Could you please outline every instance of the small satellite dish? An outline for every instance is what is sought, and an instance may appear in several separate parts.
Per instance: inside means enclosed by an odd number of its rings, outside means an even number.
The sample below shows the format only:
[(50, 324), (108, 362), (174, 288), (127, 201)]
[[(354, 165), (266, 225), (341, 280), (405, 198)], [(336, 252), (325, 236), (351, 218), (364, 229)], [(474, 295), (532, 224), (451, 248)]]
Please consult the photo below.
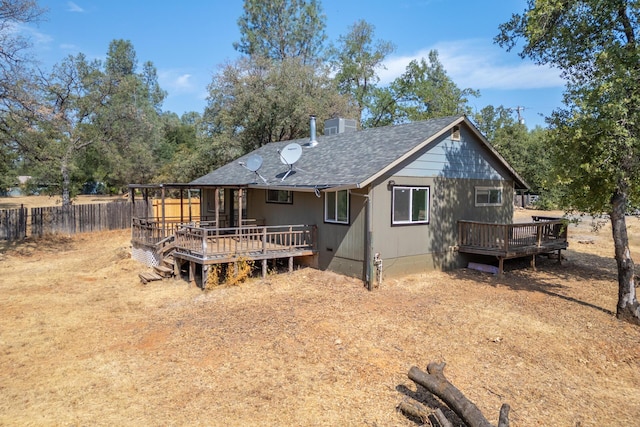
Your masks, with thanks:
[(240, 162), (239, 164), (248, 170), (256, 174), (267, 185), (267, 181), (263, 176), (262, 177), (258, 171), (262, 167), (263, 160), (261, 156), (257, 154), (251, 154), (246, 160), (246, 162)]
[(279, 151), (282, 163), (290, 166), (296, 163), (300, 158), (302, 154), (302, 148), (299, 144), (295, 143), (291, 143), (285, 146), (283, 150)]
[(257, 154), (252, 154), (254, 155), (249, 156), (246, 161), (246, 168), (251, 171), (253, 172), (257, 172), (260, 168), (262, 166), (263, 160), (261, 156)]

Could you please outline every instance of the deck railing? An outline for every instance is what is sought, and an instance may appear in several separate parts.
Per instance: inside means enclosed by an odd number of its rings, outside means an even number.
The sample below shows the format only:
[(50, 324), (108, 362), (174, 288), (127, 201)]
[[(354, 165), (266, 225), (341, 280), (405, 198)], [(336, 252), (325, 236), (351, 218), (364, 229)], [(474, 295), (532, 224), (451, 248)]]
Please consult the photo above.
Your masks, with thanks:
[(544, 221), (529, 223), (495, 224), (460, 220), (458, 224), (458, 237), (459, 247), (467, 247), (505, 252), (516, 251), (520, 248), (542, 248), (546, 246), (553, 246), (557, 243), (566, 242), (567, 238), (567, 222), (562, 220)]
[[(176, 234), (177, 229), (183, 226), (199, 227), (211, 229), (216, 229), (216, 221), (205, 218), (186, 222), (177, 218), (168, 217), (164, 221), (153, 218), (132, 218), (132, 242), (144, 244), (152, 246), (163, 240)], [(261, 222), (255, 219), (242, 219), (242, 226), (255, 226)], [(227, 221), (221, 218), (218, 223), (222, 227), (227, 227)]]
[(175, 246), (177, 252), (182, 252), (201, 259), (216, 258), (230, 256), (253, 256), (275, 251), (313, 250), (315, 245), (315, 226), (305, 225), (259, 226), (250, 226), (238, 228), (208, 228), (186, 225), (180, 227), (176, 232)]

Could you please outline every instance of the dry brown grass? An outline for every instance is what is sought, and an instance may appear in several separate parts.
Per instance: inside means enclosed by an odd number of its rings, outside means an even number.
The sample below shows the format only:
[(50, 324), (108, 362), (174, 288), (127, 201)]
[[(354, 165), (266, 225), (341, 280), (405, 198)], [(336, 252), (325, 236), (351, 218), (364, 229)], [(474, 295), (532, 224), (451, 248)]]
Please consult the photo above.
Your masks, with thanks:
[[(527, 261), (508, 262), (506, 275), (497, 277), (473, 271), (436, 272), (385, 281), (379, 290), (367, 292), (358, 280), (308, 269), (248, 281), (241, 286), (220, 286), (206, 293), (181, 281), (167, 280), (141, 285), (136, 274), (144, 268), (129, 258), (129, 233), (125, 231), (32, 241), (9, 247), (0, 254), (0, 371), (0, 425), (183, 425), (416, 426), (394, 409), (399, 402), (412, 396), (425, 397), (406, 376), (413, 364), (424, 369), (429, 361), (446, 361), (445, 374), (495, 423), (501, 403), (510, 403), (512, 426), (636, 426), (640, 417), (640, 328), (616, 321), (614, 315), (617, 293), (616, 274), (609, 229), (605, 228), (595, 235), (586, 224), (570, 228), (571, 247), (560, 267), (554, 260), (540, 260), (537, 272), (526, 268)], [(633, 219), (629, 222), (633, 236), (640, 236), (640, 223)], [(577, 244), (578, 236), (594, 240), (594, 244)]]
[[(61, 205), (61, 196), (20, 196), (18, 197), (0, 197), (0, 209), (13, 209), (23, 206), (27, 208), (40, 207), (57, 206)], [(123, 196), (86, 195), (85, 195), (78, 195), (72, 201), (73, 204), (85, 204), (104, 203), (116, 200), (122, 200)]]

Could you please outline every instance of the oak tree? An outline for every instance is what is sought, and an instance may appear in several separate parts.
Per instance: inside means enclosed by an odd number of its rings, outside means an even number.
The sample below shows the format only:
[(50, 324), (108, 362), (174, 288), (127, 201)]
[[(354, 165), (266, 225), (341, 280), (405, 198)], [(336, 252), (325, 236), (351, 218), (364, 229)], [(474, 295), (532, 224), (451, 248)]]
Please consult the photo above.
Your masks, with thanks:
[(333, 46), (329, 49), (329, 55), (335, 72), (335, 76), (340, 92), (352, 97), (358, 108), (357, 116), (362, 125), (364, 111), (369, 108), (373, 91), (380, 79), (377, 72), (383, 67), (383, 62), (388, 55), (393, 52), (394, 47), (391, 42), (380, 40), (374, 40), (374, 26), (363, 20), (359, 20), (350, 27), (347, 34), (339, 37), (337, 45)]
[(567, 1), (545, 0), (529, 0), (523, 14), (514, 14), (509, 21), (501, 25), (496, 41), (508, 50), (521, 46), (520, 56), (530, 58), (540, 64), (548, 64), (558, 68), (566, 80), (563, 107), (555, 111), (549, 119), (550, 129), (553, 136), (549, 149), (557, 163), (557, 173), (565, 190), (563, 200), (566, 209), (575, 209), (596, 214), (606, 213), (610, 216), (618, 274), (618, 289), (617, 318), (640, 325), (640, 306), (636, 298), (634, 264), (629, 247), (626, 218), (627, 209), (640, 203), (640, 75), (640, 48), (638, 44), (640, 5), (637, 0), (579, 0)]

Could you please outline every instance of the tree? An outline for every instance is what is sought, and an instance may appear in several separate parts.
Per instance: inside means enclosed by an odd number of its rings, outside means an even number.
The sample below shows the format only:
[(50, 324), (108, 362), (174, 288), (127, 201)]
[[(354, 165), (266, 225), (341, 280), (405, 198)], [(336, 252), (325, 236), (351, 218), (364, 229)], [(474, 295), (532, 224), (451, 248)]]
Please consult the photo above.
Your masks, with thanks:
[(135, 65), (135, 53), (129, 42), (113, 41), (105, 66), (99, 61), (88, 61), (84, 55), (70, 56), (54, 67), (49, 75), (42, 73), (15, 86), (13, 103), (3, 116), (7, 140), (14, 144), (26, 165), (39, 181), (51, 185), (51, 189), (62, 196), (62, 206), (68, 206), (77, 188), (75, 178), (88, 179), (92, 168), (98, 180), (108, 179), (112, 185), (121, 186), (137, 179), (149, 180), (156, 171), (152, 155), (153, 144), (159, 141), (156, 119), (156, 106), (150, 102), (163, 92), (153, 84), (154, 71), (152, 66), (145, 68), (149, 78), (145, 79), (133, 72)]
[(29, 40), (16, 30), (17, 25), (38, 21), (44, 13), (44, 9), (40, 8), (35, 0), (5, 0), (0, 3), (0, 192), (6, 187), (14, 185), (17, 173), (16, 169), (18, 164), (19, 158), (14, 142), (11, 137), (7, 134), (9, 121), (3, 118), (7, 110), (15, 108), (15, 96), (19, 91), (17, 86), (25, 86), (20, 82), (29, 76), (26, 65), (29, 61), (27, 50), (30, 46)]
[(433, 50), (429, 53), (429, 63), (424, 59), (411, 61), (406, 68), (405, 72), (391, 83), (388, 88), (379, 89), (374, 92), (374, 99), (366, 123), (366, 127), (374, 127), (410, 121), (418, 121), (438, 117), (471, 113), (471, 109), (468, 105), (468, 96), (479, 96), (478, 92), (469, 88), (461, 89), (451, 80), (439, 60), (437, 51)]
[(520, 56), (531, 58), (540, 64), (550, 64), (560, 69), (567, 81), (564, 99), (565, 108), (556, 110), (548, 120), (554, 143), (548, 147), (558, 161), (557, 170), (565, 191), (564, 196), (565, 208), (585, 211), (596, 214), (604, 212), (610, 214), (618, 274), (618, 289), (617, 318), (640, 325), (640, 307), (635, 294), (634, 263), (630, 255), (625, 214), (630, 205), (636, 205), (640, 200), (640, 64), (640, 50), (637, 39), (640, 15), (638, 2), (630, 0), (601, 1), (597, 0), (579, 0), (568, 2), (545, 0), (530, 0), (523, 14), (516, 14), (507, 22), (501, 25), (496, 42), (511, 51), (520, 40), (524, 42)]
[(339, 89), (342, 94), (350, 95), (354, 100), (358, 108), (357, 114), (362, 126), (364, 109), (368, 109), (372, 92), (379, 80), (377, 70), (383, 67), (382, 61), (394, 50), (393, 44), (389, 42), (380, 40), (374, 41), (374, 26), (361, 19), (351, 26), (347, 35), (339, 37), (337, 46), (332, 46), (329, 51), (333, 67), (336, 71), (335, 76)]
[(44, 9), (40, 8), (35, 0), (3, 0), (0, 4), (0, 71), (2, 74), (2, 82), (6, 81), (20, 64), (26, 60), (25, 51), (30, 45), (29, 40), (22, 36), (16, 29), (17, 25), (33, 22), (37, 22), (44, 13)]
[(290, 58), (279, 62), (258, 58), (242, 58), (235, 63), (227, 64), (214, 78), (209, 87), (209, 100), (203, 117), (204, 127), (211, 137), (217, 137), (222, 134), (226, 135), (223, 141), (233, 143), (224, 147), (225, 152), (221, 159), (222, 163), (271, 142), (287, 140), (309, 136), (309, 115), (316, 115), (320, 117), (349, 116), (351, 110), (347, 98), (339, 94), (327, 68), (306, 65), (299, 58)]
[(320, 56), (326, 36), (324, 31), (326, 18), (321, 9), (320, 3), (315, 0), (244, 0), (244, 12), (238, 21), (241, 37), (240, 42), (234, 42), (234, 48), (240, 52), (252, 56), (258, 56), (280, 61), (290, 58), (300, 58), (304, 64), (310, 63)]

